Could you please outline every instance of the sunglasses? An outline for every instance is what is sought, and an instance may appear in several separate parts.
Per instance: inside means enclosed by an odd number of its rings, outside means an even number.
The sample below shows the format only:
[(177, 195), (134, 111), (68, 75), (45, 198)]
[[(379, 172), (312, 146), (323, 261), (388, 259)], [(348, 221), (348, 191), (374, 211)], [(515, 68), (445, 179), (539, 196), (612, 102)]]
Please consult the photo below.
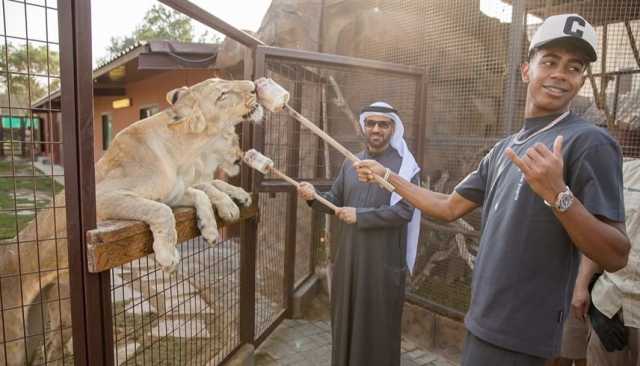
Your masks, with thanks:
[(379, 121), (371, 120), (365, 120), (364, 123), (366, 127), (371, 129), (375, 128), (376, 124), (379, 128), (384, 129), (388, 129), (391, 127), (392, 123), (388, 121), (382, 121), (384, 120)]

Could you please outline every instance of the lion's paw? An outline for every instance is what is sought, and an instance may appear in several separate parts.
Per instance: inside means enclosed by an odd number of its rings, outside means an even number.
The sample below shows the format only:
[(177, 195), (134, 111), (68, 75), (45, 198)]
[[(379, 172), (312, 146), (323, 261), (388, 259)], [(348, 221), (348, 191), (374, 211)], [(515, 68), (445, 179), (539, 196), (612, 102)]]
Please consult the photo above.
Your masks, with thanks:
[(177, 248), (174, 247), (170, 248), (164, 248), (156, 247), (154, 250), (156, 260), (159, 264), (164, 272), (170, 274), (174, 273), (180, 260), (180, 254)]
[(235, 221), (239, 219), (240, 213), (238, 206), (230, 199), (226, 196), (225, 199), (220, 201), (216, 205), (216, 209), (220, 217), (227, 222), (231, 222)]
[(198, 227), (200, 231), (201, 236), (206, 240), (209, 245), (214, 245), (217, 241), (219, 237), (219, 233), (216, 226), (214, 225), (208, 224), (204, 224), (202, 220), (198, 220)]
[(233, 198), (233, 200), (243, 207), (247, 207), (251, 206), (252, 200), (251, 195), (247, 192), (242, 189), (238, 189), (237, 191), (234, 191)]

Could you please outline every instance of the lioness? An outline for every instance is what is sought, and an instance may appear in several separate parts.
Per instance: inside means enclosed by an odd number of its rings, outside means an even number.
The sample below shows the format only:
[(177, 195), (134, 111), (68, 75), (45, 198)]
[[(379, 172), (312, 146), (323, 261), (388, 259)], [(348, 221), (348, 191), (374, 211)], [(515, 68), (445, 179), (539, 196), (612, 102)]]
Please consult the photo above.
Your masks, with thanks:
[[(218, 234), (212, 203), (223, 219), (237, 220), (239, 210), (232, 199), (246, 205), (250, 205), (250, 196), (244, 190), (213, 179), (213, 173), (218, 166), (230, 174), (238, 174), (236, 163), (239, 154), (238, 139), (233, 126), (244, 120), (259, 122), (264, 114), (262, 108), (257, 102), (254, 82), (247, 81), (227, 81), (219, 79), (209, 79), (190, 87), (183, 87), (171, 91), (166, 95), (171, 108), (150, 117), (132, 124), (117, 134), (105, 154), (95, 165), (97, 222), (109, 219), (124, 219), (145, 221), (150, 227), (154, 240), (153, 246), (156, 260), (165, 271), (172, 272), (180, 259), (176, 246), (177, 236), (171, 206), (194, 206), (202, 236), (211, 244), (217, 240)], [(4, 332), (0, 332), (0, 350), (6, 349), (7, 353), (0, 351), (0, 364), (23, 365), (33, 361), (33, 353), (41, 344), (26, 345), (24, 337), (42, 331), (42, 315), (50, 311), (30, 311), (35, 299), (44, 299), (56, 287), (63, 297), (68, 296), (68, 272), (60, 269), (68, 267), (66, 239), (66, 211), (53, 208), (38, 214), (36, 219), (18, 234), (20, 245), (0, 245), (0, 263)], [(48, 316), (51, 328), (55, 329), (69, 320), (69, 308), (55, 310)], [(59, 353), (65, 341), (70, 346), (68, 334), (64, 340), (57, 336), (47, 339), (48, 356), (53, 354), (52, 349)], [(54, 198), (55, 206), (63, 205), (65, 199), (63, 192)], [(36, 313), (37, 322), (32, 321), (31, 313)]]
[[(175, 247), (177, 238), (174, 219), (170, 206), (195, 206), (202, 236), (210, 243), (214, 243), (218, 235), (211, 204), (205, 193), (191, 187), (203, 179), (199, 175), (200, 166), (215, 158), (201, 155), (212, 151), (211, 144), (239, 122), (246, 119), (259, 121), (263, 114), (262, 108), (257, 102), (254, 83), (246, 81), (227, 81), (213, 79), (204, 81), (189, 88), (185, 87), (168, 92), (167, 99), (172, 105), (171, 109), (131, 125), (117, 135), (106, 153), (96, 166), (96, 200), (99, 219), (128, 219), (144, 221), (149, 225), (154, 237), (154, 249), (156, 260), (166, 270), (171, 271), (179, 261), (179, 255)], [(224, 218), (230, 208), (226, 206), (233, 202), (214, 201)], [(226, 151), (218, 153), (223, 156), (236, 151)]]

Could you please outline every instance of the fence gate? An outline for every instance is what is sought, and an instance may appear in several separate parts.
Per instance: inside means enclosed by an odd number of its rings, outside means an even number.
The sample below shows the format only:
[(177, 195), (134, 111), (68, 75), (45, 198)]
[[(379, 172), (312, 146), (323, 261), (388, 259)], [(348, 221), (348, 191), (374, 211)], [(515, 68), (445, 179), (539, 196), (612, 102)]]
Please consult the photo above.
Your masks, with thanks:
[[(272, 78), (291, 93), (289, 104), (353, 152), (361, 151), (365, 143), (357, 119), (358, 111), (364, 106), (379, 100), (387, 101), (397, 109), (405, 125), (405, 136), (413, 153), (421, 150), (424, 72), (420, 68), (335, 55), (263, 46), (257, 46), (255, 54), (255, 77), (266, 76)], [(255, 190), (259, 191), (260, 215), (256, 253), (256, 307), (255, 334), (260, 341), (291, 307), (292, 293), (314, 272), (316, 263), (325, 265), (329, 246), (314, 244), (323, 242), (327, 235), (324, 215), (315, 214), (302, 200), (298, 200), (294, 187), (270, 175), (265, 177), (255, 173), (253, 177)], [(327, 190), (345, 158), (285, 113), (269, 113), (263, 126), (255, 128), (252, 145), (274, 161), (275, 167), (297, 180), (311, 181), (320, 190)]]

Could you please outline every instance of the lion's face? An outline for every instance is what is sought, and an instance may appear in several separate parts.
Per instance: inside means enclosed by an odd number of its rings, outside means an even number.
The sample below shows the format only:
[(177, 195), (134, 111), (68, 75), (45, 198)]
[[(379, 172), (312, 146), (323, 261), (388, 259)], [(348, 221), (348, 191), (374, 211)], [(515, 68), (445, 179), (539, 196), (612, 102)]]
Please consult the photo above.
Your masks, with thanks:
[[(188, 116), (195, 113), (192, 131), (197, 132), (204, 130), (210, 124), (229, 123), (235, 124), (245, 120), (260, 122), (263, 116), (263, 110), (257, 101), (255, 86), (252, 81), (230, 81), (213, 78), (201, 82), (190, 87), (183, 87), (170, 91), (167, 95), (167, 99), (177, 113), (182, 116)], [(199, 117), (198, 112), (204, 120), (204, 125), (200, 126), (198, 122)]]

